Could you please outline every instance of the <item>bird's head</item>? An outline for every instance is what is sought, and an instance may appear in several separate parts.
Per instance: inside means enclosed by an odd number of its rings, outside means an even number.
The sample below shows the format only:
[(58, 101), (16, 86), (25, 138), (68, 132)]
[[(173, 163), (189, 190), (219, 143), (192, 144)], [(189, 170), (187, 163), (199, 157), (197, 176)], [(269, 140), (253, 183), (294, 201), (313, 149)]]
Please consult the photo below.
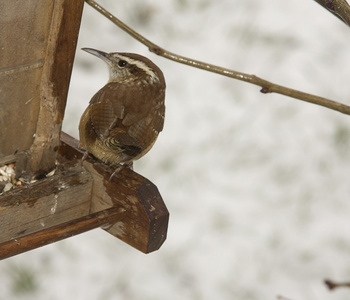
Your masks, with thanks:
[(83, 48), (81, 49), (100, 58), (107, 63), (109, 67), (110, 75), (109, 82), (118, 82), (123, 83), (138, 82), (142, 82), (146, 84), (154, 84), (158, 83), (165, 82), (164, 77), (162, 72), (152, 61), (145, 57), (137, 54), (131, 53), (124, 53), (114, 52), (108, 53), (98, 50), (90, 48)]

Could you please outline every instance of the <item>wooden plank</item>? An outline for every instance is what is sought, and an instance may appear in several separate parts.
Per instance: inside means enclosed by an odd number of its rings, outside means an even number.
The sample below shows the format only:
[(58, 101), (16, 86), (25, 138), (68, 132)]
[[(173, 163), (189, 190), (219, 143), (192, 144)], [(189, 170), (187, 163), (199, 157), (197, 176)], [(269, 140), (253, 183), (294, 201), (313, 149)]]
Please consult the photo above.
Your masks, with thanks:
[(28, 178), (37, 173), (46, 173), (54, 168), (59, 144), (59, 135), (63, 118), (66, 100), (77, 40), (84, 1), (56, 0), (52, 1), (40, 0), (32, 0), (12, 1), (0, 0), (0, 91), (0, 129), (0, 161), (7, 161), (12, 158), (17, 161), (23, 172)]
[(109, 178), (113, 170), (105, 168), (105, 166), (100, 164), (92, 164), (84, 162), (84, 166), (95, 179), (93, 184), (92, 193), (91, 213), (115, 206), (122, 207), (126, 210), (124, 219), (109, 227), (104, 229), (111, 234), (132, 246), (146, 253), (157, 250), (162, 245), (166, 238), (169, 216), (168, 210), (164, 204), (162, 199), (156, 186), (147, 179), (136, 173), (128, 168), (124, 168), (109, 181)]
[[(77, 147), (78, 141), (62, 132), (62, 142), (59, 148), (58, 165), (55, 175), (37, 181), (28, 185), (6, 192), (0, 196), (0, 258), (14, 255), (55, 241), (54, 234), (58, 234), (57, 239), (63, 238), (88, 230), (89, 226), (80, 226), (86, 222), (85, 217), (111, 209), (118, 209), (119, 212), (123, 211), (123, 217), (113, 222), (109, 222), (105, 230), (128, 244), (145, 253), (155, 251), (162, 245), (166, 238), (169, 214), (156, 186), (142, 176), (127, 168), (123, 168), (110, 182), (109, 177), (114, 170), (90, 156), (82, 163), (83, 152)], [(17, 241), (21, 241), (22, 248), (15, 246)], [(63, 230), (67, 226), (67, 233)]]
[(40, 84), (43, 65), (44, 65), (46, 44), (47, 43), (53, 7), (53, 1), (33, 1), (29, 0), (15, 1), (0, 0), (0, 90), (0, 157), (6, 156), (20, 152), (29, 149), (33, 141), (33, 136), (36, 130), (37, 119), (39, 111), (40, 99)]
[[(166, 238), (169, 218), (169, 213), (157, 188), (152, 182), (128, 168), (123, 168), (109, 181), (110, 175), (115, 170), (104, 164), (89, 156), (83, 163), (84, 168), (91, 174), (94, 179), (92, 188), (91, 213), (106, 209), (114, 206), (126, 208), (126, 217), (121, 221), (105, 229), (106, 231), (132, 246), (145, 253), (147, 253), (157, 250), (164, 242)], [(62, 132), (61, 140), (63, 141), (63, 145), (60, 149), (60, 153), (69, 160), (75, 158), (80, 160), (84, 153), (78, 148), (78, 141), (74, 139)]]
[(91, 202), (92, 179), (89, 173), (80, 169), (69, 169), (71, 170), (58, 171), (54, 176), (40, 180), (34, 183), (7, 192), (0, 196), (0, 222), (1, 226), (0, 235), (0, 243), (51, 227), (66, 222), (76, 219), (89, 214)]
[(73, 221), (64, 223), (56, 226), (33, 233), (25, 236), (10, 240), (4, 243), (0, 244), (0, 260), (29, 251), (42, 246), (65, 239), (84, 232), (93, 229), (103, 226), (107, 226), (123, 219), (125, 210), (113, 207), (109, 209), (82, 217)]
[(54, 168), (57, 155), (58, 147), (60, 143), (59, 137), (63, 119), (70, 79), (73, 63), (84, 1), (59, 0), (55, 0), (53, 10), (52, 20), (46, 53), (45, 63), (43, 69), (41, 84), (41, 99), (36, 131), (35, 138), (31, 147), (28, 152), (28, 162), (24, 170), (24, 174), (29, 178), (35, 174), (48, 172)]

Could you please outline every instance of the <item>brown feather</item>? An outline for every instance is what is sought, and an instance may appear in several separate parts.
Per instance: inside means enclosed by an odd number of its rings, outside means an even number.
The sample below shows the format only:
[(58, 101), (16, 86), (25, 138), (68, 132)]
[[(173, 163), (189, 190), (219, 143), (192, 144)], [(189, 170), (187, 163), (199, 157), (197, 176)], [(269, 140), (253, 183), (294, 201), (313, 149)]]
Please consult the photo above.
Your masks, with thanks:
[[(82, 116), (79, 128), (81, 140), (81, 147), (85, 148), (96, 157), (107, 163), (117, 164), (121, 162), (128, 162), (139, 158), (149, 151), (157, 138), (158, 134), (163, 129), (165, 109), (164, 101), (165, 95), (165, 82), (164, 77), (160, 69), (149, 60), (139, 55), (127, 53), (119, 53), (126, 57), (141, 60), (141, 63), (129, 66), (128, 70), (131, 75), (131, 79), (119, 82), (113, 81), (108, 83), (93, 96), (88, 107)], [(142, 69), (142, 63), (144, 63), (156, 73), (159, 80), (150, 80), (146, 75), (153, 72)]]

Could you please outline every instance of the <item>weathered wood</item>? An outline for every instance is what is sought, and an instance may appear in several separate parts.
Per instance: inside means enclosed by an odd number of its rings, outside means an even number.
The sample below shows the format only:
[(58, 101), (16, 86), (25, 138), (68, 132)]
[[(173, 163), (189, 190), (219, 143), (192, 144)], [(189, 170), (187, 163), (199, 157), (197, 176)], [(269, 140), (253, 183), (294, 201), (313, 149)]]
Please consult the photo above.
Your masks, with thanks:
[(73, 63), (80, 24), (80, 20), (84, 1), (56, 0), (54, 2), (51, 26), (48, 41), (44, 66), (41, 81), (41, 99), (36, 131), (34, 140), (32, 145), (28, 152), (28, 162), (24, 172), (29, 178), (35, 174), (40, 173), (47, 173), (55, 167), (58, 147), (60, 143), (59, 137), (62, 124)]
[(109, 178), (113, 170), (106, 169), (104, 165), (98, 164), (90, 164), (84, 162), (84, 166), (94, 178), (92, 193), (91, 213), (114, 206), (123, 207), (126, 211), (126, 215), (124, 219), (111, 226), (105, 230), (132, 246), (146, 253), (156, 250), (162, 245), (166, 237), (169, 215), (156, 186), (148, 180), (128, 168), (122, 168), (112, 179), (109, 183)]
[[(0, 0), (0, 156), (0, 164), (11, 162), (15, 162), (17, 177), (33, 178), (33, 175), (41, 175), (42, 179), (0, 195), (0, 258), (11, 256), (90, 229), (97, 226), (106, 225), (104, 215), (107, 210), (108, 227), (107, 231), (134, 247), (146, 253), (157, 250), (165, 240), (166, 236), (169, 214), (157, 189), (150, 181), (125, 167), (110, 181), (108, 180), (113, 170), (91, 157), (81, 162), (82, 154), (76, 140), (62, 133), (62, 143), (60, 139), (61, 128), (83, 6), (84, 0), (30, 0), (14, 1)], [(44, 177), (51, 169), (56, 169), (53, 177)], [(125, 211), (121, 220), (116, 209)]]
[(52, 1), (40, 0), (32, 0), (12, 1), (0, 0), (0, 91), (0, 157), (0, 161), (5, 162), (10, 160), (17, 161), (18, 165), (17, 171), (23, 171), (28, 178), (34, 174), (46, 173), (54, 168), (59, 144), (59, 134), (63, 118), (70, 77), (75, 51), (84, 1), (56, 0)]
[(0, 85), (0, 157), (12, 155), (30, 148), (36, 128), (37, 118), (39, 112), (40, 98), (40, 83), (41, 77), (49, 25), (52, 13), (53, 2), (43, 0), (35, 4), (32, 0), (14, 1), (0, 0)]
[(92, 178), (89, 173), (80, 169), (71, 169), (63, 172), (59, 171), (54, 176), (40, 180), (29, 185), (9, 191), (0, 196), (0, 243), (14, 238), (18, 238), (25, 235), (66, 222), (76, 219), (89, 214), (91, 202)]
[(119, 208), (114, 207), (106, 210), (88, 215), (72, 221), (68, 222), (46, 229), (21, 237), (7, 241), (7, 242), (0, 244), (0, 260), (3, 259), (26, 252), (45, 245), (62, 240), (87, 231), (93, 229), (103, 226), (107, 226), (123, 219), (124, 215), (124, 210)]
[[(71, 232), (80, 233), (90, 229), (90, 227), (81, 226), (89, 215), (112, 209), (123, 211), (123, 217), (115, 222), (110, 222), (105, 230), (144, 253), (148, 253), (157, 250), (162, 245), (166, 238), (169, 214), (157, 189), (150, 181), (128, 168), (124, 168), (109, 182), (109, 177), (114, 170), (90, 156), (82, 162), (83, 153), (78, 147), (78, 141), (62, 132), (61, 137), (62, 142), (58, 151), (58, 166), (54, 175), (40, 180), (34, 183), (7, 192), (0, 196), (0, 257), (6, 257), (41, 246), (69, 236)], [(15, 247), (15, 241), (21, 241), (22, 247)], [(65, 223), (69, 223), (66, 236), (64, 233)], [(58, 237), (54, 237), (56, 231)]]
[[(156, 186), (147, 179), (136, 173), (128, 168), (123, 168), (109, 181), (110, 175), (114, 170), (90, 156), (83, 163), (84, 168), (94, 177), (93, 183), (91, 205), (91, 213), (109, 208), (113, 206), (122, 207), (126, 209), (126, 217), (121, 221), (106, 229), (108, 232), (141, 251), (147, 253), (157, 250), (162, 245), (166, 238), (169, 217), (169, 213), (162, 199)], [(70, 137), (62, 132), (63, 147), (60, 148), (60, 153), (68, 159), (81, 159), (83, 153), (78, 147), (78, 141)]]

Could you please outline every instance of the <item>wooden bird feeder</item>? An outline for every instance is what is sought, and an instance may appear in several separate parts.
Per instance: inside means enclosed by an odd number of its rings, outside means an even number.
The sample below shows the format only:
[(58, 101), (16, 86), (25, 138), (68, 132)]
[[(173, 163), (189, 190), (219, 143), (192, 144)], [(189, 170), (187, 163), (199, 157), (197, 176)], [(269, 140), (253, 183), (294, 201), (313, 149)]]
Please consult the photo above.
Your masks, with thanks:
[(76, 47), (84, 1), (80, 0), (32, 0), (12, 1), (0, 0), (0, 146), (0, 167), (9, 163), (15, 163), (16, 178), (23, 177), (28, 183), (0, 194), (0, 260), (5, 258), (99, 227), (144, 253), (155, 251), (162, 245), (166, 238), (169, 214), (156, 186), (140, 175), (125, 167), (109, 182), (109, 177), (112, 171), (109, 167), (91, 157), (82, 162), (83, 153), (78, 146), (78, 141), (61, 131), (70, 79)]

